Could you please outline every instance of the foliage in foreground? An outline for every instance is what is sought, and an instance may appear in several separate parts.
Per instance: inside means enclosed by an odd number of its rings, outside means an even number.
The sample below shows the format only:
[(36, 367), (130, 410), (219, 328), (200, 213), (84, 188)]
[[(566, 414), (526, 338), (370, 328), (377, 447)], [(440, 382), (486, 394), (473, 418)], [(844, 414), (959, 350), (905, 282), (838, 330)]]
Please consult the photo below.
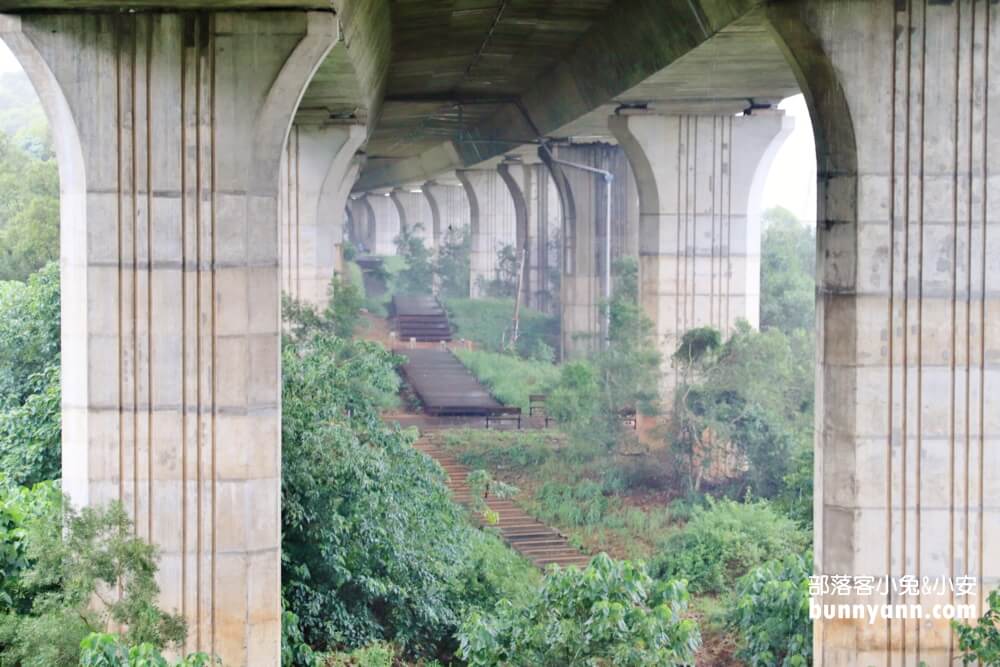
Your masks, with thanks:
[(213, 659), (205, 653), (192, 653), (174, 664), (168, 661), (157, 647), (150, 643), (146, 643), (130, 646), (116, 635), (104, 633), (93, 633), (82, 639), (79, 667), (208, 667), (212, 665), (221, 665), (220, 661)]
[(1000, 590), (993, 590), (988, 597), (988, 608), (975, 626), (966, 625), (956, 622), (952, 622), (952, 626), (958, 637), (958, 648), (962, 652), (961, 657), (963, 664), (968, 665), (978, 662), (983, 667), (1000, 667)]
[[(124, 628), (120, 643), (131, 647), (146, 644), (157, 650), (180, 645), (186, 634), (182, 618), (162, 611), (155, 605), (159, 591), (155, 582), (156, 550), (134, 535), (132, 524), (119, 503), (103, 508), (84, 508), (78, 513), (67, 509), (55, 484), (42, 484), (31, 490), (13, 489), (3, 492), (2, 513), (4, 535), (2, 607), (0, 618), (0, 663), (27, 667), (78, 664), (82, 640), (91, 633), (104, 631), (111, 626)], [(106, 594), (117, 589), (115, 597)]]
[(812, 664), (812, 622), (809, 617), (809, 583), (811, 555), (788, 554), (785, 558), (770, 561), (755, 568), (738, 580), (735, 593), (729, 604), (726, 619), (727, 626), (737, 632), (740, 638), (739, 657), (751, 667), (803, 667)]
[[(397, 358), (377, 344), (341, 338), (330, 332), (321, 319), (317, 322), (293, 321), (283, 344), (283, 518), (283, 592), (288, 611), (295, 615), (303, 641), (317, 652), (360, 647), (388, 639), (410, 655), (447, 655), (454, 648), (452, 637), (460, 621), (471, 608), (488, 607), (532, 576), (529, 566), (491, 537), (471, 527), (465, 513), (451, 501), (440, 467), (411, 447), (415, 433), (384, 424), (378, 409), (398, 389)], [(491, 560), (493, 571), (505, 572), (506, 580), (481, 571), (483, 558)], [(297, 654), (293, 664), (314, 664)]]
[(582, 664), (632, 666), (693, 664), (694, 653), (700, 643), (700, 635), (695, 621), (683, 618), (688, 599), (684, 585), (678, 582), (654, 583), (641, 563), (617, 562), (602, 554), (594, 558), (586, 570), (554, 568), (547, 574), (543, 585), (534, 596), (520, 604), (503, 601), (492, 614), (473, 613), (459, 631), (461, 657), (474, 667), (516, 666), (533, 667), (559, 667)]
[(680, 530), (669, 535), (660, 546), (661, 555), (651, 564), (654, 575), (663, 578), (682, 578), (688, 580), (693, 593), (722, 593), (731, 582), (778, 554), (803, 553), (810, 540), (810, 534), (793, 521), (772, 508), (771, 504), (763, 500), (741, 503), (726, 499), (716, 501), (709, 498), (707, 507), (694, 509), (691, 520)]

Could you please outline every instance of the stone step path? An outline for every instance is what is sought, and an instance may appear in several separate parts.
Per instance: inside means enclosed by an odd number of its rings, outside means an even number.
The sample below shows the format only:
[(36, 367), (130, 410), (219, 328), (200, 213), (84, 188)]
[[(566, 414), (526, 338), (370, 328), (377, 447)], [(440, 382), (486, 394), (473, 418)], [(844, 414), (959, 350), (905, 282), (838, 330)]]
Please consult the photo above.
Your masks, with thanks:
[[(571, 545), (564, 535), (534, 518), (509, 499), (486, 499), (486, 505), (500, 517), (496, 527), (505, 543), (542, 569), (553, 563), (563, 567), (570, 566), (584, 567), (589, 563), (590, 557)], [(466, 505), (472, 504), (472, 492), (467, 483), (467, 477), (471, 471), (439, 444), (439, 428), (426, 428), (421, 430), (421, 436), (413, 446), (439, 463), (448, 476), (447, 484), (456, 501)]]

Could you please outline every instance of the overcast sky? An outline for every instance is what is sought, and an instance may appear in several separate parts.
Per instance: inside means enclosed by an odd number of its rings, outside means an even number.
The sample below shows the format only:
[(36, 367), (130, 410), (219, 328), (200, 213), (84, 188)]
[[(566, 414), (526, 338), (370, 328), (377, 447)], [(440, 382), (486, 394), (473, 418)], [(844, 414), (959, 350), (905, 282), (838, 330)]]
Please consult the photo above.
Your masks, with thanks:
[[(816, 204), (815, 157), (811, 124), (803, 96), (797, 95), (782, 102), (780, 106), (795, 120), (795, 128), (780, 150), (773, 163), (765, 188), (763, 199), (763, 207), (782, 206), (790, 210), (801, 220), (812, 223), (815, 219)], [(20, 65), (0, 39), (0, 71), (11, 71), (20, 69)]]

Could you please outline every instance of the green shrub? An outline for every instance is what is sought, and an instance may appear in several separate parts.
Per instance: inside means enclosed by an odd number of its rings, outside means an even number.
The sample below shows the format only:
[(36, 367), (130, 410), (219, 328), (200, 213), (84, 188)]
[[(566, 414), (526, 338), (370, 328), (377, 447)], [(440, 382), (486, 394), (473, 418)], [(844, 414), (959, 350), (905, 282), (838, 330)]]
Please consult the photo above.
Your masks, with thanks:
[(486, 431), (482, 429), (449, 429), (443, 432), (443, 443), (446, 447), (458, 450), (458, 458), (464, 464), (474, 468), (489, 467), (496, 469), (534, 469), (549, 460), (557, 450), (564, 445), (560, 434), (552, 432), (541, 432), (529, 430), (509, 431)]
[[(458, 336), (471, 341), (484, 350), (500, 353), (510, 338), (514, 311), (514, 300), (509, 298), (485, 298), (481, 299), (449, 298), (445, 303), (452, 324)], [(551, 362), (553, 356), (552, 349), (558, 345), (559, 330), (558, 320), (550, 316), (522, 305), (519, 316), (517, 351), (522, 357)]]
[(1000, 589), (991, 592), (988, 598), (989, 607), (984, 613), (976, 625), (971, 626), (952, 621), (952, 626), (958, 637), (958, 649), (962, 651), (961, 658), (964, 666), (978, 662), (983, 667), (1000, 667)]
[(396, 656), (396, 652), (393, 646), (385, 642), (376, 642), (348, 653), (339, 653), (329, 656), (324, 663), (324, 667), (393, 667)]
[(60, 308), (59, 265), (51, 262), (24, 282), (0, 282), (0, 408), (20, 405), (30, 395), (43, 390), (47, 382), (45, 372), (50, 366), (59, 364), (60, 341)]
[[(41, 497), (20, 495), (30, 504), (23, 510), (32, 520), (22, 522), (22, 530), (13, 543), (22, 560), (13, 581), (5, 581), (8, 596), (14, 603), (10, 611), (0, 617), (0, 663), (28, 667), (77, 664), (80, 658), (81, 643), (86, 636), (112, 626), (125, 628), (121, 641), (130, 646), (148, 645), (157, 650), (180, 646), (187, 632), (183, 619), (160, 610), (156, 605), (159, 590), (155, 582), (157, 550), (134, 535), (133, 527), (124, 509), (117, 503), (104, 508), (86, 507), (78, 513), (62, 507), (53, 497), (51, 490), (40, 490)], [(98, 593), (117, 587), (121, 594), (111, 601)], [(14, 514), (8, 504), (3, 512), (9, 517)]]
[(422, 225), (417, 225), (412, 228), (408, 227), (402, 229), (395, 240), (398, 255), (397, 260), (402, 260), (402, 268), (396, 273), (392, 282), (392, 293), (406, 295), (425, 295), (431, 293), (433, 286), (433, 269), (431, 261), (431, 253), (426, 247), (422, 238), (416, 234), (418, 229), (422, 229)]
[(751, 667), (803, 667), (812, 664), (812, 623), (809, 617), (809, 577), (811, 573), (810, 555), (790, 554), (783, 559), (770, 561), (755, 568), (738, 580), (735, 593), (729, 601), (725, 624), (740, 636), (739, 657)]
[(602, 554), (594, 558), (585, 570), (555, 568), (548, 573), (541, 588), (529, 599), (520, 603), (505, 601), (491, 614), (475, 612), (466, 619), (459, 632), (460, 656), (472, 667), (518, 666), (529, 667), (563, 667), (567, 665), (606, 665), (635, 666), (693, 664), (694, 653), (700, 643), (698, 628), (693, 620), (684, 618), (688, 597), (684, 585), (677, 582), (654, 584), (641, 563), (617, 562)]
[(526, 415), (529, 409), (529, 398), (531, 394), (544, 394), (554, 385), (559, 375), (559, 368), (550, 363), (541, 361), (527, 361), (512, 355), (470, 350), (456, 350), (455, 354), (477, 379), (488, 387), (492, 395), (504, 405), (520, 407)]
[(471, 231), (468, 226), (457, 229), (449, 227), (440, 238), (435, 259), (433, 265), (433, 271), (438, 283), (438, 294), (445, 299), (459, 298), (464, 299), (470, 296), (470, 271)]
[(811, 536), (795, 522), (777, 511), (766, 501), (740, 503), (726, 499), (717, 501), (709, 499), (706, 507), (694, 509), (691, 519), (682, 529), (668, 536), (659, 546), (660, 553), (653, 565), (654, 574), (662, 578), (682, 578), (688, 581), (693, 593), (718, 593), (724, 591), (739, 577), (778, 554), (789, 553), (801, 553), (809, 542)]
[(194, 653), (175, 663), (169, 663), (157, 647), (148, 642), (130, 647), (117, 635), (102, 633), (92, 633), (82, 640), (79, 667), (168, 667), (172, 664), (176, 667), (206, 667), (212, 665), (222, 665), (219, 661), (213, 659), (205, 653)]
[(566, 526), (583, 526), (600, 524), (611, 511), (616, 510), (622, 505), (620, 499), (613, 496), (605, 496), (601, 483), (585, 479), (571, 485), (553, 481), (546, 482), (540, 487), (530, 505), (530, 511), (544, 521)]

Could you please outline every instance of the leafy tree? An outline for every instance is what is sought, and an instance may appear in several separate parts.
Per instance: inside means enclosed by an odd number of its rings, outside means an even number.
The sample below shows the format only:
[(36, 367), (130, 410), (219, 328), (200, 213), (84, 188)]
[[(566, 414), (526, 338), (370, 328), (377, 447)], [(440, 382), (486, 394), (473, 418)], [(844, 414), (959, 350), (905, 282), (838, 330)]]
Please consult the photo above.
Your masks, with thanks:
[(646, 414), (655, 414), (658, 408), (661, 356), (656, 346), (652, 322), (644, 315), (638, 302), (638, 265), (632, 258), (617, 261), (614, 268), (616, 279), (611, 299), (603, 305), (609, 317), (609, 335), (605, 348), (591, 355), (590, 359), (564, 364), (559, 382), (550, 393), (546, 406), (550, 415), (577, 441), (613, 447), (622, 437), (621, 417), (625, 411), (638, 410)]
[(497, 249), (494, 273), (493, 278), (487, 279), (482, 276), (478, 277), (480, 291), (485, 296), (491, 298), (505, 298), (514, 299), (517, 290), (519, 265), (519, 258), (514, 246), (510, 244), (504, 244)]
[(459, 633), (460, 647), (459, 654), (472, 667), (487, 666), (562, 667), (566, 665), (603, 665), (632, 666), (693, 664), (694, 654), (700, 643), (700, 635), (695, 621), (684, 617), (689, 596), (681, 582), (654, 583), (641, 563), (617, 562), (602, 553), (583, 571), (574, 568), (550, 570), (538, 592), (519, 605), (508, 601), (499, 604), (493, 614), (473, 613), (464, 622)]
[(395, 241), (398, 255), (405, 263), (405, 268), (395, 276), (394, 285), (396, 293), (406, 295), (424, 295), (432, 293), (434, 273), (431, 254), (425, 245), (422, 236), (416, 233), (424, 228), (419, 224), (412, 227), (403, 228)]
[(764, 230), (761, 243), (761, 303), (760, 320), (762, 329), (776, 328), (790, 335), (796, 330), (811, 331), (815, 329), (815, 300), (816, 240), (815, 231), (799, 222), (791, 212), (779, 207), (770, 209), (764, 213)]
[(989, 607), (984, 613), (976, 625), (971, 626), (952, 621), (952, 626), (958, 637), (962, 661), (965, 666), (978, 662), (983, 667), (1000, 667), (1000, 589), (991, 592), (988, 598)]
[[(439, 466), (411, 446), (415, 434), (382, 423), (378, 408), (397, 392), (399, 380), (395, 370), (399, 359), (377, 344), (335, 337), (322, 316), (317, 323), (293, 322), (283, 344), (282, 488), (283, 592), (287, 609), (297, 617), (298, 633), (316, 651), (362, 647), (378, 640), (391, 640), (410, 654), (431, 655), (449, 651), (460, 619), (471, 606), (492, 605), (508, 584), (495, 579), (479, 580), (474, 553), (493, 539), (472, 528), (463, 510), (452, 502)], [(468, 581), (479, 581), (474, 590), (486, 600), (470, 597)], [(308, 664), (301, 651), (291, 657), (295, 664)]]
[(456, 229), (450, 227), (441, 238), (436, 257), (433, 263), (433, 271), (438, 280), (438, 294), (445, 298), (467, 298), (470, 293), (470, 273), (471, 231), (466, 227)]
[(741, 321), (729, 340), (720, 345), (718, 332), (707, 328), (691, 330), (685, 334), (673, 359), (680, 372), (674, 399), (674, 415), (669, 434), (672, 449), (686, 465), (690, 486), (696, 491), (700, 486), (704, 466), (711, 464), (722, 447), (733, 443), (750, 464), (745, 478), (758, 496), (771, 497), (781, 492), (784, 479), (790, 472), (791, 463), (802, 450), (811, 447), (814, 365), (810, 338), (801, 330), (788, 337), (777, 328), (758, 333)]
[(809, 542), (810, 534), (793, 521), (778, 512), (766, 501), (739, 503), (726, 499), (717, 501), (708, 497), (707, 506), (694, 508), (691, 519), (682, 529), (668, 535), (660, 545), (660, 554), (651, 566), (654, 576), (665, 578), (682, 578), (690, 582), (692, 592), (722, 592), (737, 578), (770, 559), (777, 553), (801, 553)]
[(28, 377), (29, 384), (40, 386), (38, 393), (29, 395), (23, 403), (12, 407), (0, 413), (0, 475), (9, 485), (32, 485), (43, 481), (56, 479), (61, 476), (61, 397), (58, 365), (51, 365), (41, 372), (41, 377)]
[(809, 617), (809, 583), (811, 555), (790, 554), (781, 559), (769, 561), (755, 568), (738, 580), (735, 594), (728, 604), (725, 623), (740, 636), (739, 656), (751, 667), (805, 667), (812, 664), (812, 623)]
[[(119, 503), (103, 508), (85, 508), (78, 513), (60, 506), (50, 491), (41, 491), (42, 499), (28, 496), (31, 520), (23, 522), (16, 547), (20, 556), (16, 579), (6, 584), (14, 604), (9, 612), (0, 617), (0, 662), (25, 667), (41, 667), (56, 664), (77, 664), (82, 640), (91, 632), (101, 632), (111, 625), (125, 628), (121, 640), (132, 646), (148, 644), (157, 649), (179, 646), (186, 633), (182, 618), (161, 611), (155, 604), (159, 591), (155, 582), (156, 550), (134, 535), (132, 524)], [(11, 517), (14, 511), (7, 507), (5, 513)]]

